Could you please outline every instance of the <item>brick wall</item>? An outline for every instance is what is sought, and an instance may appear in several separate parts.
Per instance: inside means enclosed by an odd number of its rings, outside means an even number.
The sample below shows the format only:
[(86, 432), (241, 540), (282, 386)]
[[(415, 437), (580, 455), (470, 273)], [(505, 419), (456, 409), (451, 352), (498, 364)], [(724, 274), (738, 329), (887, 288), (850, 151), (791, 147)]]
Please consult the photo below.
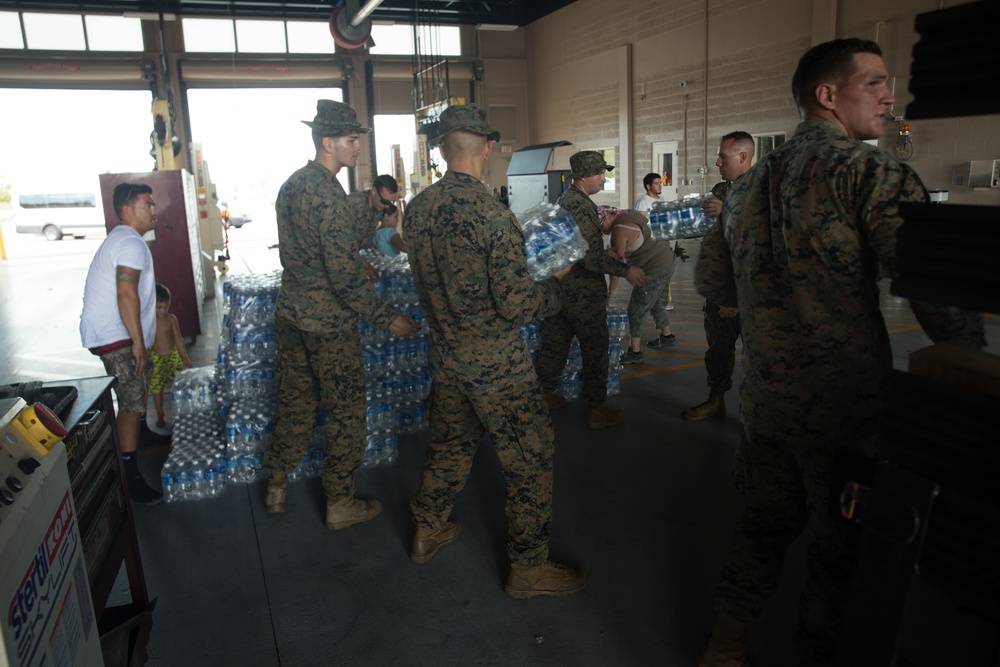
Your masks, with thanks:
[[(678, 141), (679, 178), (689, 179), (693, 185), (678, 188), (679, 195), (700, 191), (719, 180), (714, 161), (719, 136), (738, 128), (752, 133), (792, 131), (799, 118), (788, 88), (799, 56), (809, 47), (814, 29), (812, 4), (801, 0), (709, 0), (706, 64), (705, 0), (578, 0), (570, 5), (538, 21), (527, 29), (530, 76), (529, 95), (532, 143), (567, 139), (575, 145), (556, 153), (564, 162), (575, 149), (621, 147), (619, 93), (625, 86), (633, 107), (632, 155), (617, 158), (630, 160), (632, 176), (624, 200), (632, 201), (642, 192), (641, 177), (652, 168), (651, 143), (662, 141)], [(1000, 190), (973, 191), (955, 184), (955, 174), (965, 174), (969, 160), (1000, 158), (1000, 116), (911, 122), (914, 153), (908, 162), (931, 189), (949, 189), (951, 202), (1000, 205)], [(940, 0), (843, 0), (837, 4), (835, 35), (878, 39), (891, 73), (897, 77), (895, 114), (905, 114), (910, 53), (917, 36), (912, 29), (915, 14), (939, 9)], [(606, 67), (606, 62), (624, 43), (632, 46), (632, 78), (623, 81), (619, 69)], [(879, 146), (894, 154), (896, 126), (888, 122)], [(597, 198), (611, 204), (620, 197), (605, 193)], [(699, 168), (707, 165), (708, 171), (703, 183)], [(945, 7), (965, 3), (946, 0)]]

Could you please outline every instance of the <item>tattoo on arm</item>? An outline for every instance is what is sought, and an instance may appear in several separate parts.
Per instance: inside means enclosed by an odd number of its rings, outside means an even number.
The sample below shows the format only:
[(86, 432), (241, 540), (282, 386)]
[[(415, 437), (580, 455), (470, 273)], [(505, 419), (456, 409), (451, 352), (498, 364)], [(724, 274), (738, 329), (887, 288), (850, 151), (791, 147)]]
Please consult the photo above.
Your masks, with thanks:
[(116, 282), (119, 283), (138, 284), (140, 274), (140, 270), (128, 267), (120, 266), (116, 266)]

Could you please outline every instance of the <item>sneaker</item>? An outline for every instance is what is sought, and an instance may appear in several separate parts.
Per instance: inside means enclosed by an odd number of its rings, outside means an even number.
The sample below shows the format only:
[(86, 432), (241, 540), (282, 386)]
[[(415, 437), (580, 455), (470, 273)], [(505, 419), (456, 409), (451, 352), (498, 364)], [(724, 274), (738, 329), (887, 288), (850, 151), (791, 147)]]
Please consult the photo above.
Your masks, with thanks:
[(137, 475), (127, 479), (129, 494), (133, 502), (144, 505), (156, 505), (163, 501), (163, 494), (149, 486), (141, 475)]
[(510, 572), (505, 587), (505, 591), (510, 597), (518, 599), (525, 599), (537, 596), (559, 596), (572, 594), (585, 588), (588, 582), (588, 576), (582, 571), (547, 560), (537, 566), (527, 567), (512, 563)]
[(675, 307), (673, 303), (669, 303), (665, 306), (665, 310), (670, 311), (674, 310)]
[(434, 531), (421, 527), (416, 528), (411, 551), (411, 559), (414, 563), (425, 564), (432, 559), (440, 548), (457, 540), (462, 531), (460, 524), (452, 519), (443, 527)]
[(622, 365), (631, 364), (643, 363), (644, 359), (643, 353), (640, 351), (635, 351), (630, 348), (628, 348), (625, 353), (621, 355), (620, 361)]
[(377, 500), (364, 500), (351, 497), (333, 501), (327, 501), (326, 528), (332, 530), (340, 530), (375, 518), (382, 512), (382, 504)]
[(646, 342), (647, 347), (654, 349), (660, 349), (676, 346), (676, 338), (674, 334), (672, 334), (665, 336), (660, 334), (657, 339)]

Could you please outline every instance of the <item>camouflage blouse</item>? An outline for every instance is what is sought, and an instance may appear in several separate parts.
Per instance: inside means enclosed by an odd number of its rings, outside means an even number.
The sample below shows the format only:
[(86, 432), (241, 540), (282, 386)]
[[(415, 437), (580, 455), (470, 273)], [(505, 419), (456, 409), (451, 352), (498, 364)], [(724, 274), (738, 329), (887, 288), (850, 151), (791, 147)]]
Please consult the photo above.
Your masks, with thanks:
[[(792, 139), (762, 159), (731, 187), (725, 202), (725, 230), (718, 243), (704, 243), (695, 278), (699, 292), (711, 300), (723, 302), (728, 281), (735, 281), (744, 342), (742, 400), (743, 425), (752, 433), (803, 443), (842, 439), (874, 432), (884, 383), (892, 361), (888, 332), (880, 309), (878, 279), (891, 273), (894, 263), (899, 202), (926, 202), (927, 193), (916, 173), (877, 148), (850, 138), (832, 124), (812, 119), (801, 123)], [(949, 340), (974, 346), (982, 341), (982, 316), (972, 313), (914, 302), (910, 303), (927, 333), (935, 341)]]
[(560, 309), (553, 278), (536, 284), (527, 270), (525, 240), (513, 214), (491, 196), (484, 185), (468, 174), (448, 171), (442, 179), (416, 196), (407, 207), (407, 241), (416, 290), (427, 319), (429, 330), (429, 364), (432, 378), (472, 394), (500, 393), (538, 381), (518, 325), (556, 313)]
[(360, 239), (356, 230), (365, 223), (356, 219), (341, 185), (332, 171), (311, 160), (307, 165), (293, 173), (280, 189), (276, 204), (280, 259), (283, 271), (277, 306), (276, 315), (291, 321), (302, 330), (320, 332), (337, 331), (357, 327), (358, 314), (364, 315), (376, 328), (386, 328), (397, 314), (379, 299), (365, 272), (359, 253)]

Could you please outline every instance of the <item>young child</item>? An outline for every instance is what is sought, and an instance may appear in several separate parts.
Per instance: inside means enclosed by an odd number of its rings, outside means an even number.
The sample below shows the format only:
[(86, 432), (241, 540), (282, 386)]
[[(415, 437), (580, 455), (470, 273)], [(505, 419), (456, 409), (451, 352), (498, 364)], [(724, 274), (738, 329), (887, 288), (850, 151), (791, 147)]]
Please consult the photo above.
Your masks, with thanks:
[(193, 364), (188, 356), (176, 316), (168, 312), (172, 295), (165, 286), (157, 284), (155, 288), (157, 325), (153, 347), (149, 350), (153, 365), (153, 371), (150, 387), (157, 413), (157, 427), (164, 427), (166, 423), (163, 402), (163, 391), (172, 383), (175, 373), (183, 368), (191, 368)]
[(380, 226), (376, 231), (374, 237), (374, 242), (378, 250), (389, 256), (397, 256), (400, 252), (407, 253), (405, 244), (397, 230), (399, 222), (399, 209), (394, 205), (389, 205), (383, 211)]

